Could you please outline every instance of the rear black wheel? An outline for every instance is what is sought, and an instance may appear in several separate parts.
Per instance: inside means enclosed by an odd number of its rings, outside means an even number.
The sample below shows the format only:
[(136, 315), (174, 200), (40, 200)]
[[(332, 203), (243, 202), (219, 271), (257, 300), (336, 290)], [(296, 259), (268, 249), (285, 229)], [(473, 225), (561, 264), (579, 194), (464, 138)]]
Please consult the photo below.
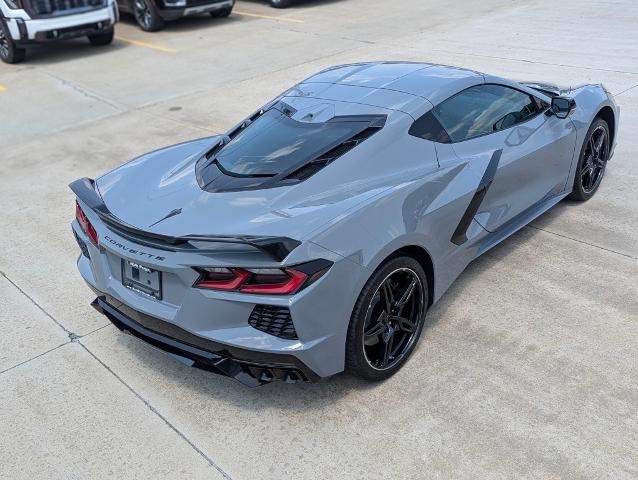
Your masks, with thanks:
[(210, 15), (216, 18), (224, 18), (228, 17), (231, 13), (232, 11), (232, 7), (233, 6), (225, 8), (216, 10), (210, 12)]
[(154, 4), (152, 0), (133, 0), (133, 11), (134, 17), (139, 26), (145, 31), (151, 32), (159, 30), (164, 27), (164, 21), (159, 14), (159, 12)]
[(580, 201), (585, 201), (592, 197), (598, 189), (603, 178), (609, 156), (610, 148), (610, 135), (609, 128), (606, 122), (600, 118), (596, 118), (588, 130), (584, 143), (581, 149), (574, 182), (573, 190), (569, 198)]
[(17, 47), (17, 46), (11, 37), (9, 30), (4, 21), (0, 19), (0, 58), (3, 62), (11, 64), (23, 61), (26, 55), (25, 49)]
[(111, 44), (113, 40), (114, 36), (114, 29), (112, 28), (108, 30), (100, 33), (99, 34), (89, 35), (88, 38), (91, 44), (95, 46), (102, 46)]
[(383, 264), (373, 275), (364, 287), (354, 308), (349, 327), (346, 348), (346, 370), (355, 375), (368, 380), (377, 381), (390, 377), (400, 369), (414, 349), (423, 327), (428, 299), (427, 279), (421, 265), (411, 257), (396, 257)]
[(277, 8), (285, 8), (291, 5), (292, 1), (293, 0), (270, 0), (270, 3), (272, 7)]

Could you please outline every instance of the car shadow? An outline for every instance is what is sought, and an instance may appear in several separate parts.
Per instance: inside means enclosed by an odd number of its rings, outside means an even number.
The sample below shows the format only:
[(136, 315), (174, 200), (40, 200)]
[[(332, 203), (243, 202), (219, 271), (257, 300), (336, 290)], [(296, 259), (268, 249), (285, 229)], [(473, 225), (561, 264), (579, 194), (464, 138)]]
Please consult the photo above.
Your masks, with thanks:
[[(312, 7), (325, 4), (341, 3), (347, 0), (293, 0), (293, 1), (290, 7), (285, 9), (278, 9), (272, 8), (273, 11), (285, 12), (285, 11), (293, 9), (297, 7), (303, 8)], [(269, 6), (268, 0), (242, 0), (236, 3), (235, 8), (240, 7), (242, 3), (251, 4), (260, 4), (265, 6)]]
[(121, 42), (114, 41), (112, 44), (104, 46), (95, 46), (90, 43), (87, 38), (79, 38), (75, 39), (36, 45), (27, 48), (26, 61), (19, 66), (39, 66), (65, 62), (77, 59), (107, 55), (114, 52), (128, 47), (128, 45)]
[[(237, 24), (243, 20), (237, 16), (231, 16), (224, 18), (216, 18), (207, 13), (203, 13), (196, 15), (191, 15), (174, 20), (165, 22), (163, 29), (156, 33), (167, 32), (186, 32), (226, 25)], [(137, 24), (132, 14), (121, 12), (119, 22), (126, 25), (133, 27), (139, 30), (140, 34), (147, 36), (144, 40), (153, 41), (153, 37), (156, 32), (144, 32)]]

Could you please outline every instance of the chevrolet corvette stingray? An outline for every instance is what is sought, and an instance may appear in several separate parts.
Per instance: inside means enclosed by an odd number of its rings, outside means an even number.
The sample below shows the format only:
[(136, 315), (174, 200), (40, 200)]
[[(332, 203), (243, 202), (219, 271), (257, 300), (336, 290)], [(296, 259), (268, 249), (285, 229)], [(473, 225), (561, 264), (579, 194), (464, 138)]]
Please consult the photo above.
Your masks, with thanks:
[(382, 62), (344, 65), (326, 69), (285, 91), (222, 135), (194, 140), (145, 154), (95, 179), (82, 178), (69, 185), (76, 197), (76, 217), (71, 226), (81, 251), (76, 266), (96, 295), (93, 305), (119, 328), (191, 365), (225, 375), (252, 386), (274, 381), (314, 381), (345, 370), (368, 380), (382, 380), (394, 374), (408, 359), (421, 335), (428, 309), (472, 261), (565, 198), (587, 201), (598, 189), (615, 146), (619, 110), (610, 94), (599, 84), (562, 89), (551, 84), (514, 81), (461, 68), (419, 63)]

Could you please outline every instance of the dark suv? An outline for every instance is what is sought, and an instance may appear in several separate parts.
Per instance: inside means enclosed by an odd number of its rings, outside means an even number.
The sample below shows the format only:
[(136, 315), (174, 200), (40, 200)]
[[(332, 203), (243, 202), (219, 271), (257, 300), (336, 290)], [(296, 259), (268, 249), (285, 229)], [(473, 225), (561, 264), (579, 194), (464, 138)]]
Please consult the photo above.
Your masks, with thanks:
[(184, 16), (205, 13), (209, 13), (214, 17), (229, 17), (236, 0), (117, 0), (120, 11), (132, 13), (136, 21), (143, 30), (148, 31), (157, 31), (163, 27), (165, 21), (175, 20)]

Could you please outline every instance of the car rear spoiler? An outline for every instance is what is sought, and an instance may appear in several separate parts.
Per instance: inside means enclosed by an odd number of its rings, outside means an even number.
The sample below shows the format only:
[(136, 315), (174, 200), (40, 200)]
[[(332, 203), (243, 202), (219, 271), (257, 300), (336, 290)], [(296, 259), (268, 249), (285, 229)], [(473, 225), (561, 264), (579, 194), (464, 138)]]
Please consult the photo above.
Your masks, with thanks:
[(124, 222), (111, 213), (97, 190), (93, 179), (85, 177), (68, 184), (70, 188), (82, 202), (99, 216), (102, 221), (118, 234), (132, 241), (163, 250), (174, 251), (212, 251), (216, 249), (198, 248), (191, 243), (192, 241), (228, 244), (242, 244), (250, 246), (267, 254), (279, 262), (283, 260), (302, 242), (287, 237), (265, 236), (227, 235), (222, 236), (212, 235), (188, 235), (176, 237), (158, 234), (141, 230)]

